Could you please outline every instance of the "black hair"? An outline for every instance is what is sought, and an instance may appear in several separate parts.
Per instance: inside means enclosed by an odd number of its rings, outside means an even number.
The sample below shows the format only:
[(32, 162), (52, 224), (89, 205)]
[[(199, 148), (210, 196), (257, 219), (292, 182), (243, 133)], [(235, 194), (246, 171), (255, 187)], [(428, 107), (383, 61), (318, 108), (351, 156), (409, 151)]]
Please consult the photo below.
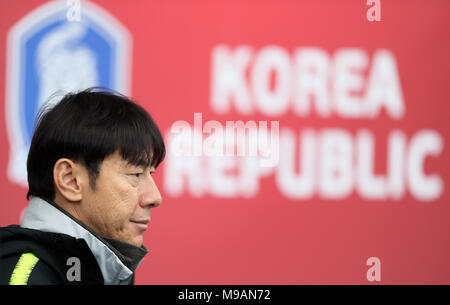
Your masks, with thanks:
[(118, 151), (123, 159), (136, 166), (152, 166), (156, 168), (163, 160), (165, 155), (165, 147), (163, 138), (157, 126), (146, 110), (125, 96), (113, 91), (106, 91), (102, 88), (94, 87), (79, 92), (66, 94), (60, 101), (53, 106), (42, 107), (38, 115), (27, 159), (27, 169), (29, 189), (27, 195), (27, 200), (32, 196), (37, 196), (53, 200), (55, 195), (53, 169), (57, 160), (61, 158), (67, 158), (73, 161), (82, 163), (88, 170), (90, 186), (95, 190), (95, 183), (103, 160), (108, 156)]

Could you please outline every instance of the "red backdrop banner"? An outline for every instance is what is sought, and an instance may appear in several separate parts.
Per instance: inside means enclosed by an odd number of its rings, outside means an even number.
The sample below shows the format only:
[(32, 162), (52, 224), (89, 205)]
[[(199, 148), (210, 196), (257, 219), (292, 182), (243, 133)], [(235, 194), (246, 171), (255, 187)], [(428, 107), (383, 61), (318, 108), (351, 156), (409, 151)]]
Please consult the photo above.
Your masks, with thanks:
[(0, 143), (0, 187), (2, 198), (0, 205), (0, 225), (18, 224), (26, 204), (26, 154), (35, 115), (43, 100), (56, 90), (103, 85), (127, 94), (149, 111), (163, 132), (167, 148), (166, 159), (156, 171), (156, 180), (163, 197), (163, 205), (154, 210), (144, 243), (151, 251), (137, 271), (136, 284), (450, 284), (450, 212), (448, 186), (450, 182), (449, 129), (449, 105), (450, 41), (448, 37), (450, 2), (446, 1), (236, 1), (30, 1), (0, 2)]

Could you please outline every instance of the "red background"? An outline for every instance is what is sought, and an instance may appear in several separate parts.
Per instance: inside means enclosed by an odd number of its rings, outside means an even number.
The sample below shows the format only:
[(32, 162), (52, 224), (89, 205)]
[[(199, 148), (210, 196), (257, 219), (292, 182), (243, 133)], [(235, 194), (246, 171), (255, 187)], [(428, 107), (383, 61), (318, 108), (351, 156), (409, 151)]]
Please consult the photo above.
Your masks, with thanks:
[[(131, 95), (151, 113), (165, 134), (177, 119), (193, 122), (193, 112), (202, 112), (205, 120), (271, 120), (260, 113), (246, 117), (233, 112), (220, 116), (210, 109), (211, 51), (218, 43), (233, 47), (247, 44), (256, 50), (268, 45), (281, 46), (291, 54), (296, 47), (317, 46), (331, 54), (339, 48), (356, 47), (368, 52), (370, 60), (374, 51), (381, 48), (388, 49), (395, 55), (406, 111), (402, 120), (395, 121), (383, 113), (374, 120), (362, 119), (345, 120), (334, 115), (330, 118), (321, 118), (314, 114), (301, 119), (290, 112), (280, 118), (280, 125), (298, 132), (302, 126), (321, 129), (325, 127), (344, 128), (352, 132), (362, 128), (370, 129), (376, 136), (376, 170), (382, 172), (386, 163), (386, 135), (391, 129), (399, 128), (409, 137), (418, 130), (431, 128), (439, 132), (444, 140), (444, 147), (440, 155), (426, 160), (426, 173), (438, 173), (444, 182), (444, 192), (438, 199), (430, 202), (419, 202), (407, 192), (400, 201), (365, 201), (355, 193), (341, 200), (322, 200), (316, 196), (306, 201), (289, 200), (277, 191), (274, 176), (262, 179), (258, 196), (249, 199), (237, 198), (194, 197), (188, 193), (176, 198), (166, 195), (163, 185), (165, 163), (157, 170), (156, 179), (163, 196), (163, 205), (152, 212), (151, 226), (145, 237), (145, 244), (151, 251), (137, 271), (137, 284), (368, 284), (366, 260), (373, 256), (380, 258), (382, 284), (450, 284), (450, 211), (447, 185), (450, 181), (448, 143), (450, 44), (448, 33), (450, 1), (381, 1), (381, 22), (369, 22), (366, 18), (366, 1), (109, 1), (94, 1), (117, 18), (133, 35), (133, 55)], [(6, 175), (9, 153), (9, 147), (5, 123), (4, 94), (0, 94), (0, 190), (2, 197), (0, 204), (0, 226), (20, 222), (20, 213), (26, 205), (26, 189), (10, 182)], [(5, 91), (6, 36), (10, 27), (44, 1), (2, 1), (0, 7), (0, 93)]]

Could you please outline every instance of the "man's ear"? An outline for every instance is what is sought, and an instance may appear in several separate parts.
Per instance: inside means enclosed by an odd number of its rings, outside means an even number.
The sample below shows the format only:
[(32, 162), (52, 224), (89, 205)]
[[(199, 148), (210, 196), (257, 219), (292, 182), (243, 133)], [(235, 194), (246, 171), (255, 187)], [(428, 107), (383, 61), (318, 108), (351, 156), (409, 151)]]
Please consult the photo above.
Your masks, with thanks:
[(81, 165), (75, 163), (69, 159), (65, 158), (61, 158), (55, 163), (53, 171), (53, 175), (55, 186), (58, 192), (67, 200), (71, 202), (76, 202), (81, 201), (82, 197), (82, 190), (84, 179), (82, 171)]

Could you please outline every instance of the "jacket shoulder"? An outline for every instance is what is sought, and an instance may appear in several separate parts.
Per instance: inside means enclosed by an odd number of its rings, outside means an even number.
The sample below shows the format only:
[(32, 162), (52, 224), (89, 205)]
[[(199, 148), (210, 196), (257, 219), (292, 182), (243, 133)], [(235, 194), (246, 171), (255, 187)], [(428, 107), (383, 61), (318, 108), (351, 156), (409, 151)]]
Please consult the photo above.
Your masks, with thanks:
[(58, 272), (57, 272), (52, 268), (43, 260), (39, 260), (32, 271), (29, 278), (28, 285), (61, 285), (66, 283), (62, 280)]
[(5, 272), (2, 272), (2, 276), (0, 278), (0, 284), (5, 285), (45, 285), (64, 284), (64, 281), (61, 279), (59, 274), (44, 261), (38, 257), (32, 252), (26, 252), (21, 254), (12, 256), (2, 260), (0, 264)]
[(75, 238), (64, 234), (54, 233), (22, 228), (16, 226), (12, 227), (0, 228), (0, 271), (0, 284), (9, 284), (16, 270), (16, 275), (17, 283), (25, 284), (23, 278), (26, 278), (26, 284), (30, 285), (49, 284), (103, 284), (103, 277), (95, 258), (84, 240)]

